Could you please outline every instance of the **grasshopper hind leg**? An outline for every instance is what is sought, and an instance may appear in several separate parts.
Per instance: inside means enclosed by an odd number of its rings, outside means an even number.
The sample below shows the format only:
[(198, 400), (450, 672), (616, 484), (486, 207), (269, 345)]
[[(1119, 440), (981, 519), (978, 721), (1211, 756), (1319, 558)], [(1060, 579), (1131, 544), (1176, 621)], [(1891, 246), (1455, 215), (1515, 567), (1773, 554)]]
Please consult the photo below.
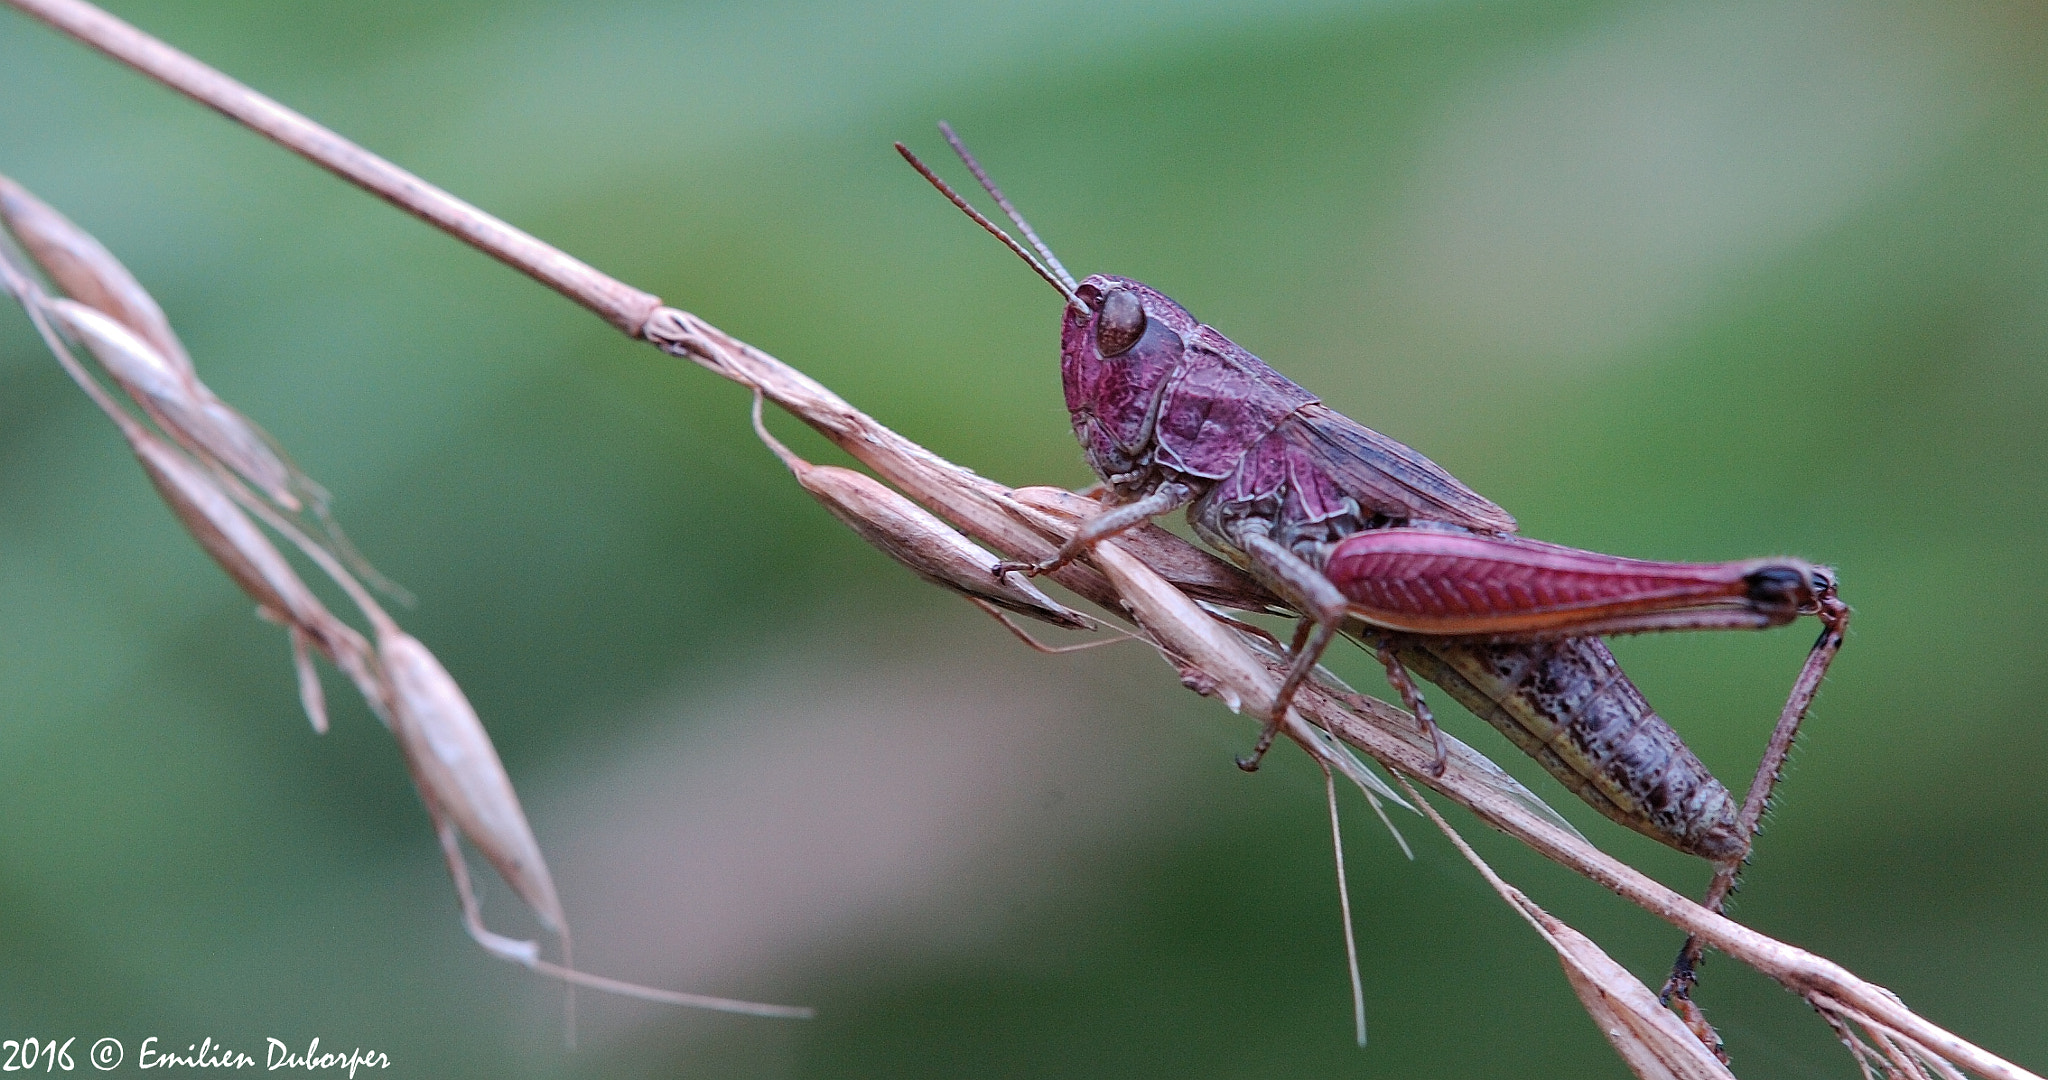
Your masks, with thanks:
[(1375, 647), (1375, 655), (1385, 669), (1389, 683), (1401, 697), (1403, 706), (1413, 714), (1420, 729), (1431, 738), (1434, 754), (1430, 768), (1431, 775), (1442, 776), (1446, 767), (1448, 748), (1444, 734), (1434, 721), (1433, 716), (1415, 682), (1396, 654), (1400, 644), (1390, 636), (1380, 638)]
[[(1814, 601), (1808, 613), (1817, 615), (1824, 625), (1794, 685), (1735, 821), (1743, 843), (1742, 852), (1719, 863), (1702, 904), (1717, 914), (1735, 890), (1763, 816), (1800, 727), (1826, 673), (1844, 641), (1850, 610), (1836, 595), (1833, 574), (1824, 571), (1816, 575)], [(1720, 1040), (1690, 996), (1704, 948), (1697, 938), (1688, 936), (1659, 997), (1681, 1017), (1709, 1048), (1720, 1054)]]

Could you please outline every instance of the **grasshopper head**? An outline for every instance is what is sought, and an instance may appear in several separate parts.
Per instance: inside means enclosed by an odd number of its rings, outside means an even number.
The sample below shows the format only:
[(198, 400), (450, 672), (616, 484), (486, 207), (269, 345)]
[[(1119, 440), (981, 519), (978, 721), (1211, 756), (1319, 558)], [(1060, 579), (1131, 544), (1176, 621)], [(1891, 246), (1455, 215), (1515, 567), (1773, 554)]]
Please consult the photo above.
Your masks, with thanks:
[(1136, 482), (1149, 466), (1162, 394), (1183, 362), (1186, 336), (1194, 331), (1198, 323), (1174, 301), (1133, 279), (1093, 274), (1075, 289), (1081, 305), (1066, 308), (1062, 337), (1062, 375), (1065, 397), (1077, 435), (1092, 468), (1113, 486)]

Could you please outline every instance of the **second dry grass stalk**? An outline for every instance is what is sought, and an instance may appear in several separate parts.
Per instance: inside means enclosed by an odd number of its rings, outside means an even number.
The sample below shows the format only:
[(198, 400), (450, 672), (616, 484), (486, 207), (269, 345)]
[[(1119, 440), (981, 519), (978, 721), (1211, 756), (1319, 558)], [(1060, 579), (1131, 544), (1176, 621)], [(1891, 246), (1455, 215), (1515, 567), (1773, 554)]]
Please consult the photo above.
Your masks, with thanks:
[[(258, 614), (288, 631), (303, 705), (315, 730), (324, 734), (329, 725), (325, 693), (311, 656), (323, 656), (354, 681), (369, 707), (390, 728), (444, 848), (466, 930), (487, 951), (566, 982), (676, 1004), (772, 1016), (807, 1016), (810, 1010), (643, 988), (574, 970), (567, 919), (549, 870), (515, 790), (481, 721), (456, 681), (423, 643), (400, 628), (351, 569), (363, 565), (326, 512), (326, 492), (297, 469), (257, 425), (212, 394), (150, 294), (103, 245), (11, 179), (0, 175), (0, 288), (19, 302), (62, 367), (117, 428), (168, 508), (189, 533), (256, 605)], [(545, 929), (560, 941), (562, 963), (544, 961), (538, 943), (506, 937), (485, 928), (462, 857), (461, 838), (483, 854)], [(367, 636), (333, 614), (303, 581), (258, 522), (299, 550), (342, 590), (371, 629)], [(64, 296), (53, 296), (37, 278), (38, 271)], [(318, 519), (319, 532), (301, 526), (303, 515)], [(81, 362), (72, 347), (82, 347), (97, 367)]]

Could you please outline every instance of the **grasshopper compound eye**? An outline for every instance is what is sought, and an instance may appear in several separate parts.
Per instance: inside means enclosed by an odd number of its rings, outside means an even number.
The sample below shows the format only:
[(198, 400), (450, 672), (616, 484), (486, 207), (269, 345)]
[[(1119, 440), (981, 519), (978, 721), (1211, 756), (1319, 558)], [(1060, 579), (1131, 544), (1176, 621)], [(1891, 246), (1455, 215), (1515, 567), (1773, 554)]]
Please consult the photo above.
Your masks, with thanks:
[(1129, 350), (1145, 332), (1147, 320), (1141, 301), (1135, 293), (1126, 289), (1118, 289), (1109, 293), (1103, 298), (1096, 333), (1099, 352), (1106, 357), (1117, 356)]

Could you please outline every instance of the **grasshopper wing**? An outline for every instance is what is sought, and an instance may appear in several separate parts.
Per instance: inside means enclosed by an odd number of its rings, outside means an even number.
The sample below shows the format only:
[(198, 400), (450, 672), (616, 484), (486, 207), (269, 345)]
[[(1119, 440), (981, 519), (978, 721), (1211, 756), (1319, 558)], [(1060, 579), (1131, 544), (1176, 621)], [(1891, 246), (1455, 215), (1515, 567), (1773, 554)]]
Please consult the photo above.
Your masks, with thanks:
[(1318, 403), (1305, 406), (1290, 414), (1282, 425), (1290, 442), (1321, 467), (1321, 471), (1366, 509), (1410, 520), (1447, 523), (1486, 533), (1509, 533), (1518, 528), (1513, 517), (1416, 451)]

